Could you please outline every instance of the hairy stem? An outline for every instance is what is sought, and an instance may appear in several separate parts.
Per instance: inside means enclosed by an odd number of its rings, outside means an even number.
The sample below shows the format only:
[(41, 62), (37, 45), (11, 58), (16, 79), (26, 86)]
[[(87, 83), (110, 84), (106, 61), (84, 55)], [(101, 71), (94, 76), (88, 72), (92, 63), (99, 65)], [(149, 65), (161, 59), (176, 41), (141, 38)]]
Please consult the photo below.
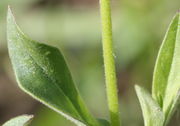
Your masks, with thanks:
[(112, 38), (112, 30), (111, 13), (110, 0), (100, 0), (100, 9), (101, 15), (102, 31), (102, 35), (103, 53), (105, 70), (106, 88), (108, 103), (108, 105), (109, 109), (111, 126), (118, 126), (120, 125), (119, 110), (118, 98), (117, 89), (117, 84), (116, 86), (117, 81), (116, 77), (115, 64), (113, 55)]

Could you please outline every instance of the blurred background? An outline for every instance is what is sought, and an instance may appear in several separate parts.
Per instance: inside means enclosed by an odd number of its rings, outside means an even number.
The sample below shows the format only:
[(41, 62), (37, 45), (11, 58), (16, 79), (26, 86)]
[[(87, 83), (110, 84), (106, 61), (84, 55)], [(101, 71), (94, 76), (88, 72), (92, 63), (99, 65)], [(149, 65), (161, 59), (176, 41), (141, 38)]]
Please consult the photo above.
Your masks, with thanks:
[[(33, 114), (36, 116), (30, 126), (75, 126), (73, 124), (30, 97), (19, 89), (17, 86), (9, 59), (7, 50), (6, 31), (6, 20), (7, 4), (11, 5), (17, 21), (23, 31), (31, 37), (32, 39), (58, 47), (62, 51), (66, 58), (76, 84), (79, 89), (81, 94), (89, 108), (96, 117), (108, 119), (107, 103), (106, 100), (102, 54), (99, 5), (99, 0), (0, 0), (0, 125), (10, 118), (23, 114)], [(120, 103), (121, 114), (124, 126), (143, 126), (143, 120), (139, 103), (134, 90), (134, 84), (142, 85), (151, 91), (152, 77), (155, 61), (159, 47), (163, 39), (166, 30), (172, 18), (180, 7), (180, 0), (112, 0), (112, 7), (113, 33), (115, 54), (114, 55), (116, 62)], [(180, 117), (177, 112), (173, 118), (169, 126), (180, 126)]]

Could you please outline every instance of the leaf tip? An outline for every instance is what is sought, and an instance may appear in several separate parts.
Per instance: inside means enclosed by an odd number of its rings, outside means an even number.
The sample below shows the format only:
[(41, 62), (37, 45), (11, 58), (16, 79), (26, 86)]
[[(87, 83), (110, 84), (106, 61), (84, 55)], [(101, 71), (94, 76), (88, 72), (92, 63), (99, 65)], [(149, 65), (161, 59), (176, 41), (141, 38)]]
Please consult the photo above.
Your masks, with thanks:
[(32, 115), (24, 114), (19, 116), (16, 118), (20, 117), (18, 118), (23, 117), (24, 117), (25, 121), (26, 119), (25, 123), (28, 124), (31, 122), (34, 117), (34, 115)]
[(178, 12), (175, 13), (175, 15), (173, 19), (177, 18), (178, 22), (180, 21), (180, 9), (176, 11)]
[(11, 7), (12, 6), (8, 5), (8, 11), (11, 11)]
[(15, 17), (14, 16), (10, 5), (8, 5), (7, 18), (7, 25), (14, 24), (16, 24)]
[(29, 119), (35, 118), (34, 117), (34, 115), (26, 115), (26, 114), (24, 115), (29, 117)]
[(13, 118), (4, 123), (2, 126), (23, 126), (27, 125), (31, 122), (33, 117), (35, 116), (31, 115), (23, 114), (25, 115), (21, 115)]
[(10, 5), (8, 5), (8, 10), (7, 13), (8, 11), (7, 15), (9, 16), (12, 16), (13, 14), (12, 15), (12, 10)]
[(135, 85), (134, 87), (137, 93), (138, 90), (140, 90), (140, 86), (136, 84)]

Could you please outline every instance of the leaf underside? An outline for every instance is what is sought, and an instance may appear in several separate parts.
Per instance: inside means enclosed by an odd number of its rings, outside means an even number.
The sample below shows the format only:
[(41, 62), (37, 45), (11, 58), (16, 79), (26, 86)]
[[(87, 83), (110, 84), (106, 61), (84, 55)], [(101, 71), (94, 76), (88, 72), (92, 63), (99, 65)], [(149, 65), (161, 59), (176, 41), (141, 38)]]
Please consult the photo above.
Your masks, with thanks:
[(31, 115), (22, 115), (11, 119), (1, 126), (27, 126), (32, 119), (34, 117)]
[(80, 126), (90, 125), (91, 126), (98, 126), (99, 124), (95, 118), (91, 115), (84, 104), (82, 99), (79, 94), (75, 86), (70, 73), (63, 56), (57, 48), (46, 45), (32, 40), (28, 38), (25, 34), (21, 32), (20, 28), (17, 25), (10, 9), (9, 8), (7, 19), (7, 32), (8, 46), (10, 58), (15, 72), (16, 78), (20, 87), (27, 93), (33, 97), (59, 113), (76, 124)]
[(155, 70), (154, 69), (153, 83), (152, 94), (154, 99), (156, 100), (163, 110), (164, 114), (165, 112), (166, 120), (171, 117), (169, 116), (172, 115), (174, 111), (175, 108), (176, 110), (176, 105), (178, 101), (179, 97), (178, 91), (180, 90), (180, 13), (177, 13), (173, 20), (172, 21), (165, 36), (165, 37), (160, 49), (156, 63)]
[(153, 99), (149, 92), (148, 92), (144, 89), (136, 85), (135, 88), (137, 94), (141, 107), (144, 119), (144, 122), (145, 126), (163, 126), (164, 122), (164, 115), (160, 107), (157, 102)]

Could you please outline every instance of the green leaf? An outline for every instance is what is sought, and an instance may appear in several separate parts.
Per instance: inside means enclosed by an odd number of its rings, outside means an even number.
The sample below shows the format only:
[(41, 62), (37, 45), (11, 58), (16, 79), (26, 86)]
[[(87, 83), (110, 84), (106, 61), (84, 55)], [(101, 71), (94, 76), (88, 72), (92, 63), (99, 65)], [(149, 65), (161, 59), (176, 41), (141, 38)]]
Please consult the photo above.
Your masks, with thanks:
[(110, 126), (110, 125), (109, 121), (102, 119), (98, 119), (99, 123), (103, 126)]
[(33, 116), (31, 115), (22, 115), (11, 119), (4, 124), (2, 125), (5, 126), (24, 126), (28, 125), (31, 120), (32, 120)]
[(149, 92), (148, 92), (144, 89), (136, 85), (135, 88), (137, 95), (141, 105), (141, 107), (143, 114), (145, 126), (163, 126), (164, 122), (164, 115), (160, 107), (157, 102), (153, 99)]
[(49, 107), (62, 115), (76, 124), (80, 126), (89, 125), (98, 126), (99, 124), (97, 120), (92, 116), (84, 104), (82, 99), (79, 94), (75, 86), (70, 73), (63, 56), (57, 48), (46, 45), (32, 40), (25, 35), (20, 29), (17, 25), (10, 9), (8, 9), (7, 24), (7, 32), (8, 46), (10, 58), (15, 72), (16, 78), (20, 87), (27, 93), (33, 97)]
[(173, 104), (177, 104), (174, 102), (176, 102), (178, 98), (175, 98), (180, 95), (178, 95), (178, 91), (180, 88), (180, 13), (177, 13), (173, 20), (172, 21), (165, 36), (164, 40), (160, 49), (157, 60), (154, 72), (153, 83), (152, 93), (153, 97), (159, 104), (162, 107), (166, 117), (167, 119), (169, 115), (171, 115), (173, 109), (175, 109)]
[(168, 111), (168, 114), (165, 121), (165, 124), (166, 126), (173, 115), (176, 109), (176, 108), (180, 107), (179, 104), (180, 106), (180, 90), (179, 90), (177, 95), (173, 101), (171, 107)]

